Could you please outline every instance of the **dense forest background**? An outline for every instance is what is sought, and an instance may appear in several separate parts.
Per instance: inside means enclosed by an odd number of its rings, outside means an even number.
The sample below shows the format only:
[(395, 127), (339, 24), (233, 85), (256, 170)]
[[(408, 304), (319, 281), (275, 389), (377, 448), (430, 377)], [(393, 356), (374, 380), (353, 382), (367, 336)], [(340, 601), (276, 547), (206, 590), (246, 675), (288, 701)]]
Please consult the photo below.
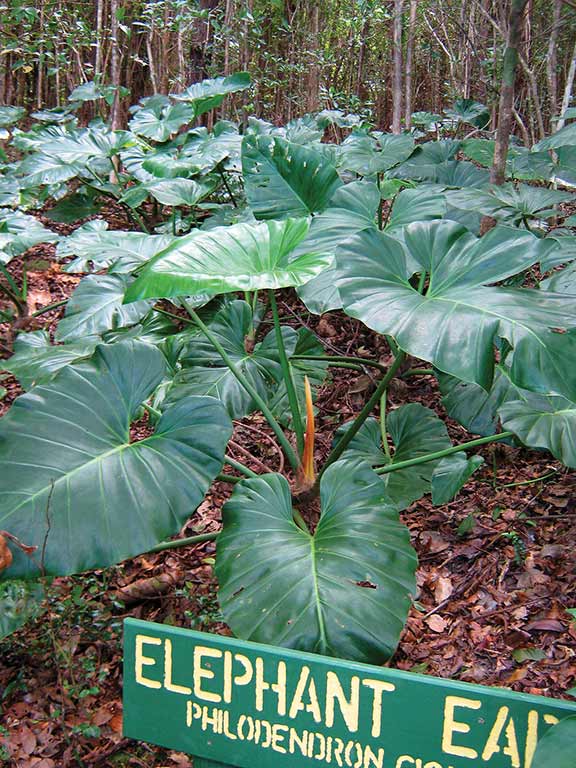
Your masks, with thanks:
[[(122, 124), (127, 105), (147, 95), (181, 90), (195, 80), (241, 70), (249, 70), (256, 85), (251, 92), (230, 98), (222, 108), (227, 115), (239, 119), (248, 112), (280, 122), (327, 107), (369, 115), (380, 128), (407, 126), (414, 111), (438, 112), (458, 98), (471, 98), (490, 105), (495, 129), (500, 78), (507, 31), (508, 3), (497, 0), (210, 0), (39, 0), (32, 5), (18, 0), (7, 0), (0, 10), (0, 102), (33, 108), (60, 106), (77, 84), (94, 80), (127, 88), (118, 106), (117, 126)], [(535, 142), (554, 128), (575, 73), (576, 3), (572, 0), (529, 0), (524, 11), (513, 129), (526, 144)]]

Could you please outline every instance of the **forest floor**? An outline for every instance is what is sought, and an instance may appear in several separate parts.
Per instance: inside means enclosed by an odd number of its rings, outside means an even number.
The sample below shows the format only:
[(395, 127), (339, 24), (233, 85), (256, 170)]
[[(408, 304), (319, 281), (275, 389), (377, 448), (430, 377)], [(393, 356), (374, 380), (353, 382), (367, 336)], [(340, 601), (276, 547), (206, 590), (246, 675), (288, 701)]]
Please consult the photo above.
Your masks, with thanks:
[[(481, 450), (486, 462), (451, 504), (435, 508), (427, 496), (402, 513), (419, 556), (418, 595), (391, 667), (552, 697), (566, 697), (565, 691), (576, 685), (576, 624), (565, 609), (576, 607), (576, 477), (548, 454), (498, 444)], [(190, 757), (122, 738), (122, 622), (127, 616), (212, 632), (229, 633), (219, 614), (213, 570), (214, 543), (140, 556), (111, 569), (53, 581), (48, 593), (45, 612), (35, 621), (0, 643), (0, 764), (20, 768), (81, 768), (85, 766), (131, 766), (184, 768), (191, 765)], [(308, 314), (288, 291), (279, 304), (286, 322), (311, 328), (333, 354), (363, 356), (388, 363), (390, 353), (382, 339), (353, 320), (335, 312), (320, 318)], [(327, 454), (335, 426), (358, 412), (373, 384), (369, 376), (350, 370), (333, 368), (318, 397), (317, 457)], [(54, 246), (39, 246), (25, 254), (30, 283), (29, 300), (31, 312), (69, 296), (79, 279), (64, 272), (54, 257)], [(261, 417), (255, 415), (237, 422), (230, 454), (257, 471), (278, 471), (282, 460)], [(391, 407), (417, 401), (446, 417), (433, 375), (396, 380), (388, 400)], [(231, 493), (229, 485), (217, 482), (180, 534), (186, 536), (218, 530), (221, 506)], [(54, 328), (62, 308), (40, 317), (26, 330)], [(1, 381), (9, 393), (0, 404), (0, 416), (21, 391), (14, 379)], [(0, 359), (11, 354), (10, 328), (0, 325)], [(447, 418), (450, 435), (455, 443), (471, 439), (462, 427)], [(112, 228), (128, 228), (119, 210), (108, 208), (106, 215)], [(72, 228), (42, 219), (44, 223), (66, 235)]]

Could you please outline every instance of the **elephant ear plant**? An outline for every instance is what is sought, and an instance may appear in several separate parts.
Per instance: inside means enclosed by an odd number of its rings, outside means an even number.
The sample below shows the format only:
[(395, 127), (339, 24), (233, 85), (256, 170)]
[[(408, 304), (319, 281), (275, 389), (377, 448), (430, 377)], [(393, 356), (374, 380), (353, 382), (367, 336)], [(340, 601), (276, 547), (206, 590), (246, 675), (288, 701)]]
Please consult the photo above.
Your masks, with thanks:
[[(146, 102), (133, 112), (131, 132), (74, 131), (50, 140), (68, 150), (62, 182), (92, 174), (91, 187), (98, 187), (113, 164), (123, 188), (110, 191), (128, 207), (150, 213), (149, 197), (170, 209), (171, 220), (158, 225), (154, 233), (107, 231), (105, 223), (90, 221), (58, 244), (59, 257), (76, 257), (64, 269), (89, 273), (78, 284), (55, 331), (55, 346), (46, 332), (21, 333), (5, 366), (26, 390), (0, 421), (0, 637), (31, 617), (48, 579), (112, 565), (144, 552), (168, 546), (164, 539), (177, 535), (217, 478), (235, 487), (223, 510), (215, 564), (222, 613), (234, 633), (243, 638), (368, 662), (384, 662), (395, 652), (415, 591), (416, 556), (399, 513), (427, 493), (435, 504), (448, 503), (483, 462), (471, 449), (501, 440), (549, 450), (566, 465), (576, 467), (573, 434), (576, 422), (576, 295), (570, 266), (533, 288), (520, 287), (535, 264), (541, 271), (568, 261), (557, 237), (537, 237), (517, 217), (518, 195), (507, 201), (501, 224), (480, 238), (449, 216), (468, 222), (468, 209), (449, 204), (447, 188), (472, 171), (455, 159), (459, 142), (429, 142), (414, 149), (411, 138), (354, 136), (343, 149), (319, 142), (316, 129), (258, 135), (253, 122), (244, 135), (223, 122), (217, 130), (181, 129), (227, 93), (247, 86), (243, 78), (211, 82), (173, 98)], [(293, 289), (312, 314), (340, 309), (383, 337), (391, 350), (391, 362), (328, 355), (310, 328), (282, 326), (276, 292)], [(314, 397), (330, 365), (373, 371), (375, 387), (354, 420), (337, 424), (327, 456), (316, 450)], [(430, 364), (423, 373), (436, 375), (448, 414), (480, 437), (454, 446), (439, 415), (417, 402), (390, 409), (387, 392), (395, 376), (422, 373), (422, 368), (407, 370), (410, 356)], [(257, 474), (226, 454), (234, 423), (256, 411), (263, 415), (286, 461), (287, 472)], [(19, 175), (46, 186), (49, 177), (36, 178), (38, 153), (19, 164)], [(150, 430), (139, 440), (132, 424), (146, 413)], [(387, 217), (381, 205), (390, 188), (397, 190)], [(558, 198), (534, 203), (537, 217)], [(43, 139), (41, 156), (54, 164), (62, 159), (48, 154)], [(243, 477), (221, 473), (226, 464)], [(368, 178), (350, 180), (351, 170)], [(175, 206), (189, 212), (177, 219)]]

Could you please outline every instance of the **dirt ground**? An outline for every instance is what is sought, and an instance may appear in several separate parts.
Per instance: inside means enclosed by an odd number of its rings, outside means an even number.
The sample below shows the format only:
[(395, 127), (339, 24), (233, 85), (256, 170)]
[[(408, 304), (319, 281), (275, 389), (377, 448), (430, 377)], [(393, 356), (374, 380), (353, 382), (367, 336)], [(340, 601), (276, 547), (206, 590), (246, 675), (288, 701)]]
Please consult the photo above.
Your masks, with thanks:
[[(498, 444), (480, 450), (486, 462), (451, 504), (434, 508), (427, 496), (402, 513), (419, 556), (418, 583), (419, 593), (391, 666), (438, 676), (560, 698), (576, 684), (576, 626), (565, 609), (576, 607), (576, 476), (545, 452), (530, 451)], [(45, 612), (31, 624), (0, 643), (0, 764), (22, 768), (61, 768), (89, 766), (191, 766), (190, 757), (123, 739), (121, 730), (122, 620), (128, 616), (213, 632), (228, 633), (219, 615), (213, 571), (214, 543), (143, 555), (106, 571), (55, 580), (48, 593)], [(319, 318), (309, 315), (289, 291), (281, 296), (280, 309), (286, 323), (311, 327), (334, 354), (362, 356), (387, 362), (389, 353), (385, 341), (338, 312)], [(359, 412), (374, 383), (368, 375), (357, 371), (332, 368), (318, 400), (317, 458), (327, 454), (335, 426)], [(30, 282), (29, 302), (31, 312), (69, 296), (79, 279), (63, 272), (54, 258), (54, 246), (38, 246), (16, 262), (17, 267), (27, 262)], [(237, 423), (229, 454), (257, 471), (281, 469), (282, 458), (263, 419), (256, 414)], [(388, 399), (390, 407), (417, 401), (445, 416), (434, 376), (417, 376), (396, 381)], [(180, 534), (187, 536), (219, 529), (220, 508), (231, 492), (230, 486), (218, 481)], [(53, 328), (62, 308), (32, 321), (26, 329)], [(9, 393), (0, 403), (1, 415), (21, 390), (12, 378), (1, 381)], [(12, 340), (10, 328), (0, 325), (0, 359), (10, 356)], [(471, 439), (462, 427), (448, 419), (449, 433), (456, 443)], [(106, 214), (112, 228), (128, 227), (120, 212), (110, 207)], [(65, 234), (71, 227), (49, 224)]]

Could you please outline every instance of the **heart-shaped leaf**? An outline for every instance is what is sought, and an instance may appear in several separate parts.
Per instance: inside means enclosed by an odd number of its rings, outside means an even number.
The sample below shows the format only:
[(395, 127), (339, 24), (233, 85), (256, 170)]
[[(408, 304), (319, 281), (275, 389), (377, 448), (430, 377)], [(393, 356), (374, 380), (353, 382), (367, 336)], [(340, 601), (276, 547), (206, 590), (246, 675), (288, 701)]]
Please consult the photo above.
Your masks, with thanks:
[(363, 176), (371, 176), (377, 173), (381, 173), (404, 161), (413, 153), (415, 145), (414, 140), (410, 135), (399, 135), (380, 133), (372, 135), (352, 133), (339, 147), (339, 167), (346, 170), (350, 170)]
[(137, 323), (148, 313), (153, 303), (148, 300), (137, 302), (127, 305), (122, 304), (130, 279), (124, 275), (89, 275), (81, 280), (68, 301), (64, 317), (59, 321), (56, 333), (56, 341), (70, 341), (89, 336), (97, 336), (109, 330)]
[[(371, 466), (384, 466), (419, 457), (452, 447), (444, 422), (433, 411), (417, 403), (411, 403), (391, 411), (386, 417), (386, 427), (395, 449), (390, 460), (383, 449), (380, 423), (374, 418), (367, 419), (350, 443), (342, 457), (346, 458), (367, 461)], [(391, 500), (402, 510), (431, 490), (430, 484), (433, 472), (439, 461), (435, 460), (385, 474), (381, 476)], [(342, 437), (350, 426), (344, 425), (336, 432), (336, 439)]]
[(129, 341), (99, 347), (91, 360), (66, 367), (49, 384), (37, 386), (29, 393), (18, 398), (0, 422), (0, 527), (37, 549), (34, 560), (13, 547), (14, 562), (2, 575), (8, 578), (39, 575), (62, 575), (108, 566), (150, 549), (165, 537), (176, 534), (197, 507), (223, 463), (224, 451), (233, 427), (223, 405), (213, 398), (191, 398), (165, 411), (152, 435), (136, 443), (130, 439), (130, 424), (142, 402), (149, 397), (166, 373), (163, 353), (150, 345)]
[(172, 98), (185, 102), (193, 108), (195, 118), (220, 105), (226, 95), (248, 89), (252, 83), (248, 72), (239, 72), (229, 76), (206, 80), (190, 85), (183, 93), (172, 94)]
[(184, 125), (192, 121), (195, 116), (194, 109), (185, 104), (172, 105), (166, 97), (157, 95), (143, 99), (140, 103), (141, 107), (137, 109), (129, 123), (129, 128), (135, 133), (158, 142), (165, 142)]
[[(494, 345), (499, 337), (507, 339), (514, 349), (511, 361), (511, 379), (520, 386), (547, 393), (552, 390), (576, 397), (576, 374), (569, 363), (576, 351), (576, 334), (561, 332), (576, 325), (576, 297), (535, 290), (501, 287), (493, 285), (523, 271), (541, 259), (542, 242), (529, 233), (520, 233), (512, 228), (495, 228), (479, 240), (454, 222), (441, 221), (412, 224), (405, 228), (403, 244), (380, 232), (366, 230), (351, 238), (337, 250), (337, 282), (346, 312), (380, 333), (392, 335), (402, 349), (463, 380), (478, 383), (487, 390), (491, 387), (494, 368)], [(429, 277), (429, 286), (422, 295), (411, 281), (415, 261)]]
[(2, 361), (2, 367), (13, 374), (23, 388), (27, 390), (38, 384), (43, 384), (53, 379), (57, 372), (64, 367), (92, 355), (97, 343), (97, 338), (84, 338), (72, 343), (61, 345), (51, 345), (49, 333), (45, 331), (36, 331), (27, 333), (20, 333), (14, 343), (14, 354), (6, 360)]
[(242, 147), (242, 162), (247, 199), (257, 219), (282, 219), (305, 216), (325, 210), (336, 191), (342, 184), (335, 168), (316, 150), (288, 142), (281, 138), (266, 135), (262, 136), (248, 136), (244, 139)]
[(460, 380), (452, 376), (438, 372), (437, 374), (440, 390), (443, 396), (442, 402), (449, 416), (457, 421), (469, 431), (482, 436), (492, 435), (496, 432), (499, 421), (498, 411), (501, 405), (509, 400), (517, 400), (520, 390), (511, 382), (508, 369), (499, 364), (496, 368), (491, 389), (487, 391), (477, 384)]
[(565, 718), (550, 728), (538, 742), (533, 759), (531, 768), (576, 768), (576, 715), (572, 715)]
[(132, 271), (167, 248), (176, 238), (166, 235), (150, 235), (138, 232), (118, 231), (108, 231), (106, 222), (96, 220), (86, 223), (69, 236), (61, 241), (57, 250), (57, 257), (63, 258), (75, 255), (78, 257), (64, 268), (68, 272), (89, 272), (94, 267), (99, 270), (109, 266), (111, 272), (124, 273)]
[(220, 585), (219, 600), (225, 619), (237, 636), (246, 639), (371, 663), (380, 663), (392, 655), (397, 645), (415, 588), (416, 556), (411, 546), (407, 528), (399, 522), (397, 511), (388, 498), (381, 480), (366, 464), (341, 461), (330, 466), (322, 478), (320, 487), (321, 517), (313, 536), (294, 523), (290, 487), (281, 475), (267, 475), (241, 482), (223, 509), (223, 530), (218, 539), (216, 573)]
[(206, 294), (212, 295), (240, 290), (249, 291), (302, 285), (331, 264), (332, 257), (326, 254), (308, 251), (294, 258), (293, 251), (308, 233), (309, 223), (306, 219), (279, 222), (273, 221), (254, 224), (240, 224), (195, 233), (178, 239), (144, 267), (136, 281), (128, 289), (125, 300)]
[(146, 184), (146, 189), (160, 204), (171, 206), (194, 206), (212, 192), (215, 187), (215, 183), (199, 182), (187, 179), (170, 179)]

